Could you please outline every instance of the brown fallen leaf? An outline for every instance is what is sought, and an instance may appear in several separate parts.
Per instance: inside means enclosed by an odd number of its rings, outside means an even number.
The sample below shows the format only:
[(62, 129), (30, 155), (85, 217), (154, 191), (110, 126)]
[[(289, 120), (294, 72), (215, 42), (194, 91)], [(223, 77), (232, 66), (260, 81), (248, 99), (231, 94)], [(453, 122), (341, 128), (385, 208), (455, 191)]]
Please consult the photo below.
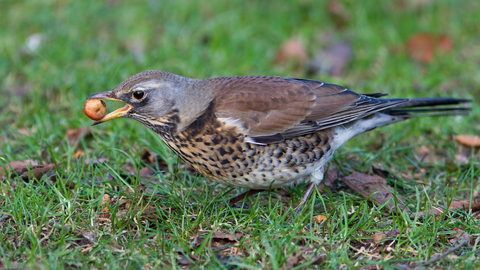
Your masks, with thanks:
[[(149, 220), (158, 220), (158, 216), (157, 209), (154, 205), (150, 204), (150, 199), (147, 197), (141, 196), (141, 194), (144, 194), (147, 188), (144, 185), (138, 184), (136, 192), (124, 191), (127, 196), (123, 197), (119, 197), (118, 202), (115, 196), (111, 204), (116, 203), (119, 205), (117, 214), (117, 218), (123, 218), (132, 216), (136, 216), (141, 218), (145, 218)], [(160, 194), (155, 196), (162, 197)]]
[(377, 175), (383, 178), (390, 178), (390, 179), (398, 181), (398, 178), (394, 176), (394, 175), (389, 172), (385, 170), (383, 170), (372, 165), (372, 172)]
[(318, 188), (320, 192), (324, 193), (325, 188), (331, 189), (329, 190), (331, 191), (335, 191), (338, 187), (337, 181), (338, 179), (338, 168), (332, 166), (327, 170), (326, 166), (325, 169), (327, 172), (325, 175), (324, 179), (320, 184)]
[(410, 0), (410, 1), (414, 6), (416, 8), (420, 8), (427, 5), (431, 4), (435, 2), (435, 0)]
[[(387, 184), (386, 180), (377, 175), (368, 175), (357, 172), (343, 178), (343, 181), (353, 190), (361, 194), (363, 197), (368, 198), (372, 202), (377, 205), (381, 205), (387, 202), (386, 207), (388, 210), (395, 213), (396, 211), (395, 203), (395, 199), (394, 195), (390, 192), (391, 187)], [(406, 201), (401, 197), (397, 193), (397, 207), (407, 214), (410, 210), (406, 206)]]
[(78, 232), (80, 233), (80, 235), (84, 238), (88, 240), (93, 243), (95, 243), (97, 239), (97, 238), (94, 231), (92, 230), (82, 230)]
[(471, 209), (473, 213), (480, 210), (480, 198), (474, 198), (474, 200), (472, 201), (468, 200), (470, 199), (458, 201), (452, 201), (449, 208), (451, 210), (463, 210), (467, 212)]
[(400, 231), (397, 229), (389, 231), (386, 234), (387, 237), (392, 238), (397, 236), (400, 235)]
[(413, 60), (426, 64), (430, 63), (434, 58), (436, 52), (449, 53), (453, 47), (451, 40), (447, 36), (443, 35), (439, 36), (428, 33), (420, 33), (412, 36), (407, 42), (406, 46), (409, 57)]
[(154, 175), (155, 173), (152, 169), (148, 167), (143, 167), (145, 168), (140, 169), (139, 174), (140, 177), (145, 178), (149, 178), (148, 176)]
[(433, 216), (437, 217), (441, 215), (444, 212), (442, 208), (435, 207), (433, 210), (429, 211), (419, 211), (421, 212), (411, 214), (410, 217), (411, 219), (415, 219), (415, 217), (418, 217), (419, 220), (423, 220), (428, 216)]
[[(50, 164), (38, 166), (33, 167), (29, 172), (27, 168), (27, 170), (23, 172), (21, 176), (23, 180), (32, 180), (34, 179), (39, 180), (41, 179), (43, 175), (48, 175), (53, 176), (57, 174), (53, 171), (57, 168), (55, 167), (59, 165), (62, 163), (58, 163), (56, 164)], [(51, 175), (48, 173), (52, 172), (52, 174)]]
[(437, 41), (439, 50), (444, 53), (446, 53), (450, 52), (453, 48), (453, 44), (450, 38), (449, 39), (446, 35), (442, 35), (438, 37)]
[[(56, 175), (55, 168), (61, 164), (61, 162), (56, 164), (38, 165), (32, 165), (31, 163), (15, 161), (11, 161), (7, 170), (12, 172), (11, 178), (19, 176), (25, 181), (28, 180), (39, 180), (45, 175), (52, 177)], [(0, 168), (0, 176), (3, 177), (5, 173), (4, 168)]]
[[(221, 231), (217, 230), (216, 229), (213, 233), (212, 238), (209, 244), (211, 248), (219, 249), (223, 249), (229, 246), (226, 245), (237, 245), (239, 244), (239, 240), (243, 238), (245, 235), (241, 232), (237, 232), (233, 234), (229, 233), (225, 233)], [(211, 231), (199, 231), (198, 235), (196, 236), (194, 241), (192, 245), (197, 247), (201, 245), (207, 235), (211, 233)]]
[(417, 159), (423, 162), (431, 163), (435, 161), (435, 157), (431, 150), (427, 147), (425, 146), (421, 146), (413, 149), (416, 157), (417, 157)]
[(240, 232), (236, 232), (235, 234), (227, 233), (221, 232), (223, 231), (216, 230), (213, 235), (213, 239), (226, 240), (230, 241), (231, 242), (238, 242), (244, 235), (244, 234)]
[(104, 194), (102, 198), (101, 204), (99, 205), (103, 206), (110, 205), (111, 199), (109, 194)]
[(350, 17), (348, 12), (346, 11), (344, 6), (342, 2), (333, 0), (327, 3), (327, 11), (335, 25), (338, 29), (342, 29), (348, 24), (349, 20)]
[(17, 133), (19, 133), (26, 136), (30, 136), (30, 131), (28, 129), (24, 128), (16, 130), (19, 132)]
[(102, 212), (98, 214), (98, 217), (104, 219), (109, 219), (111, 216), (111, 214), (109, 210), (110, 210), (108, 206), (107, 206), (103, 208)]
[(375, 233), (373, 236), (373, 240), (376, 244), (377, 243), (381, 241), (387, 237), (386, 234), (385, 234), (381, 232), (379, 233)]
[(82, 137), (84, 137), (90, 135), (91, 133), (90, 129), (86, 127), (81, 127), (83, 128), (75, 129), (67, 129), (66, 133), (66, 137), (68, 141), (70, 146), (74, 146), (77, 141)]
[(345, 68), (350, 60), (352, 56), (352, 48), (350, 44), (346, 42), (342, 42), (334, 45), (326, 49), (319, 50), (313, 59), (309, 62), (308, 69), (308, 73), (312, 74), (317, 73), (326, 73), (338, 77), (342, 76)]
[(198, 261), (198, 258), (194, 257), (193, 255), (189, 255), (187, 259), (187, 257), (182, 258), (178, 260), (178, 264), (182, 266), (187, 266), (192, 264), (197, 261)]
[[(475, 212), (480, 210), (480, 198), (476, 198), (472, 201), (468, 200), (470, 199), (458, 201), (452, 201), (448, 209), (452, 211), (461, 210), (468, 212), (470, 211)], [(434, 215), (437, 217), (444, 213), (444, 207), (438, 206), (439, 207), (435, 207), (432, 211), (422, 211), (411, 215), (409, 218), (414, 219), (416, 215), (420, 220), (423, 220), (427, 215), (430, 216)]]
[(155, 157), (147, 147), (143, 147), (142, 152), (140, 155), (141, 160), (142, 160), (148, 164), (150, 165), (154, 165), (155, 163)]
[(307, 54), (306, 50), (303, 45), (298, 39), (293, 38), (284, 42), (279, 50), (276, 54), (274, 62), (278, 66), (284, 67), (290, 63), (294, 64), (295, 70), (299, 71), (301, 67), (303, 67), (307, 60)]
[(314, 222), (319, 223), (319, 224), (323, 222), (325, 220), (326, 220), (327, 217), (323, 215), (317, 215), (319, 216), (314, 216), (313, 218)]
[(107, 161), (106, 158), (102, 158), (98, 159), (85, 159), (84, 161), (84, 165), (87, 166), (91, 164), (93, 165), (98, 164), (102, 164), (106, 162)]
[(83, 156), (84, 154), (85, 153), (81, 150), (78, 150), (74, 155), (73, 153), (72, 158), (78, 158)]
[[(6, 174), (8, 172), (20, 170), (21, 171), (28, 167), (29, 166), (37, 166), (38, 164), (37, 162), (30, 160), (27, 160), (23, 161), (12, 161), (6, 164), (0, 164), (0, 178), (3, 178)], [(5, 169), (3, 168), (4, 166), (5, 168)], [(5, 170), (6, 168), (6, 172)]]
[(463, 135), (456, 135), (455, 137), (455, 141), (459, 144), (463, 146), (471, 148), (480, 149), (480, 138), (479, 136)]
[(314, 248), (310, 248), (301, 251), (297, 253), (294, 253), (292, 257), (287, 258), (287, 263), (288, 269), (294, 268), (301, 260), (303, 253), (307, 252), (309, 250), (314, 250)]
[[(472, 236), (467, 233), (464, 231), (460, 229), (459, 229), (457, 230), (456, 231), (455, 240), (458, 240), (459, 244), (460, 242), (464, 242), (467, 244), (465, 245), (470, 245), (472, 241)], [(453, 242), (454, 243), (457, 241)]]
[[(308, 261), (312, 262), (312, 265), (318, 265), (326, 261), (327, 257), (327, 256), (324, 252), (320, 251), (315, 248), (307, 248), (305, 249), (300, 251), (294, 254), (291, 257), (287, 258), (287, 269), (289, 269), (293, 268), (299, 264), (303, 261)], [(309, 257), (316, 253), (317, 253), (314, 257)]]
[(328, 258), (326, 253), (319, 251), (316, 256), (312, 257), (310, 260), (312, 263), (312, 265), (318, 265), (322, 264), (327, 261)]

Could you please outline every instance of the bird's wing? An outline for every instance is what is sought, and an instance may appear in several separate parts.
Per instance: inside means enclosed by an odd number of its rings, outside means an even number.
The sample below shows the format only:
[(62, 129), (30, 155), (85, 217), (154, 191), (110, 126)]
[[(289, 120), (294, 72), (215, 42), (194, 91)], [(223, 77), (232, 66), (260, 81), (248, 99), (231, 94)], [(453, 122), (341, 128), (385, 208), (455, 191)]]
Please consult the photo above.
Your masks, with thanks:
[(214, 111), (217, 118), (240, 126), (248, 136), (268, 136), (283, 132), (304, 120), (310, 113), (315, 104), (316, 96), (305, 83), (290, 81), (280, 77), (227, 77), (225, 78), (219, 78), (212, 84), (217, 86), (217, 94), (214, 103)]
[(389, 108), (405, 101), (404, 99), (379, 99), (373, 96), (361, 95), (340, 86), (317, 81), (276, 77), (227, 77), (215, 79), (217, 96), (214, 101), (214, 111), (217, 118), (229, 124), (239, 126), (254, 142), (264, 144), (279, 142), (286, 138), (312, 133), (319, 130), (343, 124), (384, 109)]

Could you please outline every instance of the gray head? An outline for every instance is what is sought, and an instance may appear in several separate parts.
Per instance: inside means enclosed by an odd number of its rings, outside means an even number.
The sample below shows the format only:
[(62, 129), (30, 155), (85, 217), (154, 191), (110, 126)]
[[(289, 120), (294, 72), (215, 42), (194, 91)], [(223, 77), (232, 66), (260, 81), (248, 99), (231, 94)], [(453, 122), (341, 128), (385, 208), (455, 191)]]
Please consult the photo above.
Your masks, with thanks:
[(111, 91), (91, 95), (86, 99), (103, 99), (121, 101), (125, 102), (126, 106), (110, 113), (100, 120), (93, 124), (99, 124), (120, 117), (132, 118), (142, 123), (157, 132), (155, 126), (166, 126), (170, 127), (170, 131), (174, 127), (176, 131), (180, 131), (184, 129), (196, 119), (208, 106), (212, 99), (210, 91), (207, 87), (203, 87), (202, 80), (190, 79), (166, 72), (162, 71), (146, 71), (130, 77), (118, 85)]

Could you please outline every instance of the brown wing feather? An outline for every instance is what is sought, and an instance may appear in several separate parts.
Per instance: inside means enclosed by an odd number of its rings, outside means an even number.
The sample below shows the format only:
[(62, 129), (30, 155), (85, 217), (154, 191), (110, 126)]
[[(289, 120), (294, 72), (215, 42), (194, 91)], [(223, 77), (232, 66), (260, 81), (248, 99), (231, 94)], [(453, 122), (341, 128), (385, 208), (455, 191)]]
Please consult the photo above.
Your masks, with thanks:
[(406, 99), (379, 99), (374, 95), (368, 96), (359, 94), (340, 86), (312, 80), (296, 79), (276, 77), (227, 77), (210, 79), (217, 94), (214, 103), (214, 113), (219, 118), (230, 119), (234, 123), (242, 127), (248, 135), (258, 142), (273, 143), (282, 139), (311, 133), (323, 129), (347, 123), (378, 111), (386, 109), (407, 101)]
[(315, 104), (316, 97), (306, 84), (279, 77), (227, 77), (221, 78), (211, 79), (217, 93), (214, 103), (214, 110), (215, 114), (218, 118), (222, 118), (236, 120), (250, 137), (275, 135), (292, 127), (304, 120), (310, 113)]

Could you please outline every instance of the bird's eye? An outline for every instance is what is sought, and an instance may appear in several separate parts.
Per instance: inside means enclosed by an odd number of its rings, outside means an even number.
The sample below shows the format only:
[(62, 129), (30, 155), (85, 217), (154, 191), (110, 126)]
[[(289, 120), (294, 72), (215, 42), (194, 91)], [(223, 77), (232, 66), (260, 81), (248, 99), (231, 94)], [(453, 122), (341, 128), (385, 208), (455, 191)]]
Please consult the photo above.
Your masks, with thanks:
[(136, 91), (134, 92), (133, 92), (132, 96), (133, 98), (138, 100), (142, 99), (145, 95), (145, 92), (143, 91)]

